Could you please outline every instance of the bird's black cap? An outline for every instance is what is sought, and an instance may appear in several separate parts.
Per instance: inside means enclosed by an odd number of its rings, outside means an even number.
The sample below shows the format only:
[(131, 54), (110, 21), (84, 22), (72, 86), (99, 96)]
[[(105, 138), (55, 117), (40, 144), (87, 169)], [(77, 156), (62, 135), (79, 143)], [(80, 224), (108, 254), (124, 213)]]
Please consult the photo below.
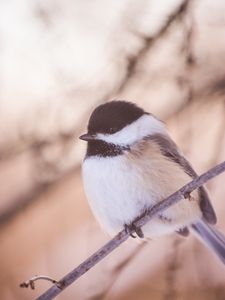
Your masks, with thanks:
[(133, 103), (125, 101), (118, 100), (116, 101), (112, 101), (98, 106), (92, 113), (89, 120), (88, 129), (88, 133), (93, 134), (100, 133), (111, 134), (116, 132), (135, 121), (143, 115), (147, 114), (144, 110)]

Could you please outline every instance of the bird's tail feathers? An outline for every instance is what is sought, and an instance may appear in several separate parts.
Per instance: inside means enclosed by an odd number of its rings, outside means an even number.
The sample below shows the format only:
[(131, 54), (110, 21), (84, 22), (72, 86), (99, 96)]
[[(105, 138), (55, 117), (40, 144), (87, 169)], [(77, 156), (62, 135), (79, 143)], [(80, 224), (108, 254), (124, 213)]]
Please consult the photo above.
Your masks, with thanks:
[(225, 263), (225, 236), (217, 229), (213, 226), (208, 224), (203, 220), (201, 220), (191, 226), (193, 230), (197, 235), (198, 238), (208, 247), (215, 253), (222, 262), (224, 265)]

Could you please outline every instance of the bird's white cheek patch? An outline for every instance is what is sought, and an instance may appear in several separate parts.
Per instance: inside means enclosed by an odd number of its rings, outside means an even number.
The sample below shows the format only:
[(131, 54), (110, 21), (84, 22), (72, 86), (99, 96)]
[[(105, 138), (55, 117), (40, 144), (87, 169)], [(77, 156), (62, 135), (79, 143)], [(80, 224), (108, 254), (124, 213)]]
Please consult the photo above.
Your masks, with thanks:
[(105, 135), (107, 134), (97, 134), (97, 138), (98, 138), (105, 141), (105, 142), (114, 144), (119, 145), (130, 145), (144, 138), (145, 136), (152, 135), (157, 134), (155, 133), (162, 134), (167, 134), (166, 128), (165, 127), (163, 123), (154, 117), (150, 115), (144, 115), (134, 122), (128, 125), (118, 132), (111, 134)]

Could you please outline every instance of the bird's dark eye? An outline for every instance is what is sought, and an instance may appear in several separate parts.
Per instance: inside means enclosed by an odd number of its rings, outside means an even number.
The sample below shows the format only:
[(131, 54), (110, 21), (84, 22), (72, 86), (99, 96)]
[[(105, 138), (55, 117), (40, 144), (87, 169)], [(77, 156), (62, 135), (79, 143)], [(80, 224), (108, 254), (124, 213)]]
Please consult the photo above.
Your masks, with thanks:
[(118, 130), (114, 127), (111, 127), (109, 130), (110, 134), (112, 134), (116, 132)]

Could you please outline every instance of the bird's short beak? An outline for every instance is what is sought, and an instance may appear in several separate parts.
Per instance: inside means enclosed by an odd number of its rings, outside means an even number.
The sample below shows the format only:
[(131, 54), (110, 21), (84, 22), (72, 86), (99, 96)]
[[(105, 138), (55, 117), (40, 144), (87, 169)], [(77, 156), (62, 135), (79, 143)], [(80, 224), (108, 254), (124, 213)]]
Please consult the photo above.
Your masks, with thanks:
[(96, 139), (96, 136), (94, 135), (92, 135), (88, 133), (86, 134), (84, 134), (79, 137), (81, 140), (88, 141), (92, 141)]

